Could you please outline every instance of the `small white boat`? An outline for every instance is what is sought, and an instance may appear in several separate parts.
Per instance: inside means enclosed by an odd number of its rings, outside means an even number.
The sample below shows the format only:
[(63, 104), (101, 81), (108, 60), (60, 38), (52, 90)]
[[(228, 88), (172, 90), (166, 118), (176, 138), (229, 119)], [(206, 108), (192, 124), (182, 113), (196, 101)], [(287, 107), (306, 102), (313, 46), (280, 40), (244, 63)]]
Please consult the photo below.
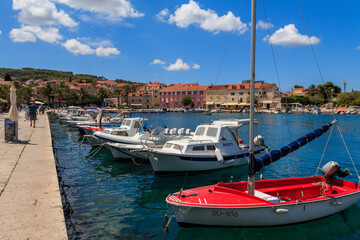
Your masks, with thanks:
[[(190, 171), (200, 171), (224, 168), (240, 165), (247, 164), (249, 152), (248, 145), (243, 144), (239, 144), (238, 132), (238, 128), (249, 123), (249, 119), (225, 119), (212, 122), (213, 123), (199, 125), (191, 139), (184, 139), (169, 141), (160, 149), (150, 149), (149, 155), (149, 159), (155, 172), (167, 172)], [(258, 146), (255, 149), (256, 155), (266, 149), (262, 146)], [(260, 135), (256, 141), (263, 143)]]

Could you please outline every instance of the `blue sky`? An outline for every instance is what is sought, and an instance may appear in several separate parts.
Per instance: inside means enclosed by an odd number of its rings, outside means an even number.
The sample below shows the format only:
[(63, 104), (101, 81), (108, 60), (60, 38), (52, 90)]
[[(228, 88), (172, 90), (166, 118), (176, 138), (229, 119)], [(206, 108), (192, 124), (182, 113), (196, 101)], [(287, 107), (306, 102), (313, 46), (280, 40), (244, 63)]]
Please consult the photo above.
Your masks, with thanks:
[[(11, 1), (0, 1), (0, 13), (2, 17), (0, 24), (0, 67), (15, 68), (27, 67), (68, 71), (78, 74), (90, 74), (103, 76), (111, 80), (118, 78), (139, 82), (158, 81), (168, 84), (173, 83), (198, 82), (202, 84), (212, 84), (239, 83), (245, 79), (249, 79), (250, 37), (250, 0), (228, 0), (224, 1), (212, 0), (180, 0), (176, 1), (154, 0), (15, 0)], [(272, 42), (279, 73), (281, 91), (288, 91), (293, 85), (298, 84), (307, 87), (311, 84), (322, 84), (296, 1), (264, 0), (269, 24), (269, 36), (266, 27), (262, 0), (258, 0), (257, 17), (258, 23), (256, 58), (256, 79), (278, 84), (269, 40)], [(360, 2), (355, 0), (344, 2), (319, 0), (317, 1), (299, 0), (325, 83), (329, 80), (342, 87), (343, 80), (347, 81), (347, 90), (360, 90)]]

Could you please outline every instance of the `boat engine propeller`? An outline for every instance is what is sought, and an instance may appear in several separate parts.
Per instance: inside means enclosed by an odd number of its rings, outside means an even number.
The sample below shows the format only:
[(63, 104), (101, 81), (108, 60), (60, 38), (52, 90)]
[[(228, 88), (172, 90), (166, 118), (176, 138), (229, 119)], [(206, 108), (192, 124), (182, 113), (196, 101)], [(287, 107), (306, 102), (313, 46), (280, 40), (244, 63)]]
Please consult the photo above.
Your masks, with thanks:
[(339, 177), (345, 177), (351, 174), (350, 170), (348, 169), (343, 170), (345, 171), (340, 170), (341, 166), (336, 162), (332, 161), (330, 161), (322, 167), (321, 172), (326, 179), (331, 180), (338, 176)]

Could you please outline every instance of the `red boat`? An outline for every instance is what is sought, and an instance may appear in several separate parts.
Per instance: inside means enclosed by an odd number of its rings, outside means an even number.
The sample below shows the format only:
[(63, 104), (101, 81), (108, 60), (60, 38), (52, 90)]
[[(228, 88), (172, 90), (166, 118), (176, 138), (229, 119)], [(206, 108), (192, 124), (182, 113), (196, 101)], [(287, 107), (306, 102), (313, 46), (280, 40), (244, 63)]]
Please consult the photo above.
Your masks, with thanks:
[(179, 225), (184, 227), (201, 225), (210, 226), (270, 226), (291, 224), (309, 221), (325, 217), (341, 211), (347, 208), (360, 200), (360, 192), (357, 184), (347, 181), (336, 179), (329, 183), (325, 177), (311, 177), (284, 179), (255, 181), (255, 195), (247, 194), (247, 186), (248, 182), (226, 183), (220, 183), (213, 185), (182, 191), (180, 197), (179, 192), (168, 196), (165, 200), (171, 205), (177, 221)]
[[(278, 160), (324, 134), (330, 127), (334, 127), (336, 120), (303, 136), (280, 149), (275, 150), (259, 159), (254, 159), (254, 145), (253, 141), (254, 127), (254, 94), (255, 72), (255, 40), (256, 18), (256, 0), (252, 0), (251, 40), (250, 93), (250, 106), (249, 167), (248, 182), (222, 183), (181, 191), (170, 195), (166, 198), (166, 202), (171, 205), (177, 221), (180, 226), (192, 226), (196, 225), (240, 227), (251, 226), (273, 226), (300, 223), (325, 217), (342, 211), (360, 200), (360, 193), (359, 184), (335, 178), (344, 177), (350, 174), (349, 170), (341, 171), (339, 165), (333, 161), (328, 163), (320, 170), (324, 176), (254, 181), (255, 173), (265, 166)], [(360, 178), (356, 170), (358, 179)]]

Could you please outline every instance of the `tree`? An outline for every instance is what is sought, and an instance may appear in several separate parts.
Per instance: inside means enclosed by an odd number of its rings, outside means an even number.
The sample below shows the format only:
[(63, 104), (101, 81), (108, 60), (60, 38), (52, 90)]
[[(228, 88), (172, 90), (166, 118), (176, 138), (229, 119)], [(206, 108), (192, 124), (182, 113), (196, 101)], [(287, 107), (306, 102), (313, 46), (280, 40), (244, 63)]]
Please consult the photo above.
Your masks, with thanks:
[(32, 100), (33, 96), (33, 91), (32, 87), (28, 86), (23, 86), (19, 88), (18, 87), (16, 92), (17, 96), (17, 103), (19, 104), (24, 103), (28, 103)]
[(109, 91), (102, 87), (101, 87), (98, 92), (98, 96), (100, 100), (102, 106), (104, 98), (108, 98), (110, 95)]
[(121, 96), (123, 94), (123, 90), (119, 88), (117, 89), (115, 89), (114, 91), (114, 95), (117, 99), (118, 107), (119, 108), (122, 106), (120, 105), (121, 103), (120, 104)]
[[(256, 95), (255, 94), (254, 101), (254, 105), (258, 106), (256, 105), (258, 105), (259, 97)], [(250, 103), (250, 96), (248, 96), (246, 100), (247, 103)]]
[(335, 85), (331, 82), (327, 82), (323, 85), (318, 85), (317, 88), (316, 88), (319, 93), (319, 96), (322, 100), (323, 98), (324, 103), (328, 102), (331, 98), (335, 97), (339, 94), (337, 93), (341, 93), (341, 89), (339, 86)]
[(42, 94), (48, 98), (48, 102), (49, 106), (51, 104), (50, 100), (53, 95), (54, 89), (53, 91), (53, 87), (52, 87), (50, 82), (47, 82), (46, 86), (42, 88), (41, 88), (40, 92), (41, 90), (41, 94)]
[(8, 101), (9, 103), (10, 99), (9, 100), (10, 93), (10, 86), (8, 85), (0, 85), (0, 99), (3, 99)]
[(318, 91), (315, 85), (313, 84), (311, 85), (310, 85), (306, 91), (308, 95), (312, 96), (316, 96), (314, 95), (318, 94)]
[(184, 106), (189, 106), (193, 102), (191, 97), (190, 96), (186, 96), (181, 99), (181, 104)]
[(9, 73), (6, 73), (4, 77), (4, 81), (12, 81), (11, 77)]
[(80, 93), (80, 97), (81, 101), (82, 101), (86, 100), (90, 98), (90, 94), (87, 92), (85, 88), (81, 87), (79, 93)]
[(294, 88), (305, 88), (303, 86), (299, 85), (294, 85)]
[(338, 100), (337, 103), (338, 104), (342, 106), (348, 105), (349, 106), (360, 106), (360, 91), (352, 91), (354, 92), (349, 92), (343, 93), (340, 95)]

